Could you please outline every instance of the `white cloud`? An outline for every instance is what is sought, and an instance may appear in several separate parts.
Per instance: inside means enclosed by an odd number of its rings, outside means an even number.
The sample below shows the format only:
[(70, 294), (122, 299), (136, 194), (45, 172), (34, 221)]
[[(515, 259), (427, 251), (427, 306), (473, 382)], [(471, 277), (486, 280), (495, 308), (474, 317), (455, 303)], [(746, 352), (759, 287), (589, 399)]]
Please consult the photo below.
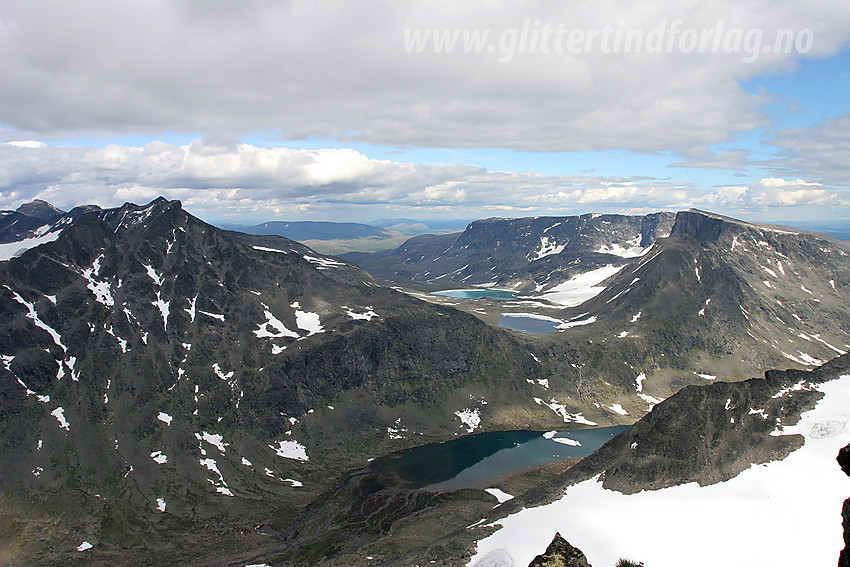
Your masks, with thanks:
[[(242, 138), (260, 132), (290, 138), (325, 138), (391, 145), (458, 147), (504, 147), (545, 151), (617, 148), (648, 150), (685, 148), (724, 141), (767, 122), (761, 110), (761, 98), (742, 89), (738, 82), (761, 74), (788, 71), (802, 55), (795, 53), (763, 53), (747, 64), (743, 53), (684, 53), (681, 33), (674, 37), (670, 53), (606, 53), (599, 39), (582, 53), (523, 53), (517, 44), (510, 62), (500, 48), (525, 25), (573, 30), (630, 29), (646, 35), (681, 18), (681, 29), (760, 31), (770, 41), (778, 29), (811, 30), (814, 43), (804, 57), (834, 54), (850, 36), (850, 5), (844, 2), (780, 2), (765, 8), (763, 1), (722, 0), (687, 4), (666, 0), (625, 4), (616, 0), (589, 3), (511, 2), (476, 3), (359, 1), (287, 2), (183, 2), (104, 3), (99, 1), (36, 0), (5, 6), (0, 19), (0, 77), (0, 123), (7, 126), (6, 139), (45, 139), (91, 135), (128, 135), (161, 136), (163, 132), (200, 133)], [(404, 29), (491, 29), (494, 53), (464, 54), (459, 47), (452, 53), (405, 53)]]
[(748, 186), (729, 186), (721, 187), (696, 200), (697, 204), (708, 208), (750, 212), (756, 212), (789, 207), (818, 206), (850, 208), (850, 199), (847, 195), (816, 182), (811, 182), (800, 179), (788, 180), (781, 178), (765, 178), (756, 183)]
[(751, 185), (725, 186), (706, 191), (691, 184), (656, 179), (507, 172), (462, 165), (436, 166), (372, 159), (353, 149), (318, 149), (262, 148), (246, 144), (221, 144), (196, 141), (183, 147), (157, 142), (138, 147), (111, 145), (101, 149), (50, 146), (35, 148), (0, 144), (0, 208), (14, 208), (23, 202), (39, 197), (65, 209), (88, 202), (111, 208), (127, 201), (144, 203), (160, 195), (182, 201), (187, 209), (200, 217), (216, 221), (283, 218), (367, 221), (382, 216), (406, 216), (416, 218), (479, 218), (489, 216), (524, 216), (577, 214), (591, 211), (637, 213), (698, 207), (748, 218), (754, 213), (764, 213), (774, 219), (780, 218), (776, 211), (790, 207), (809, 206), (850, 207), (850, 200), (844, 194), (814, 181), (767, 178)]
[(850, 112), (809, 127), (777, 130), (767, 142), (782, 149), (782, 157), (765, 163), (779, 175), (785, 174), (789, 171), (806, 177), (818, 179), (828, 183), (844, 186), (850, 186)]

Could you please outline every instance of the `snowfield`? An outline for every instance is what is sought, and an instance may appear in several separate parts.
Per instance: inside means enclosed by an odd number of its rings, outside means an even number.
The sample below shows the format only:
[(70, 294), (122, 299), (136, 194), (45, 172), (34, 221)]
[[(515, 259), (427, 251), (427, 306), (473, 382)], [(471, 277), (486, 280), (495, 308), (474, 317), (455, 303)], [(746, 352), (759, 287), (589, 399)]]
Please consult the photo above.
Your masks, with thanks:
[(610, 265), (575, 276), (569, 280), (553, 287), (533, 299), (543, 299), (567, 307), (577, 306), (601, 293), (606, 288), (597, 286), (603, 281), (620, 271), (623, 266), (614, 266)]
[(713, 567), (718, 565), (783, 566), (835, 565), (843, 543), (841, 520), (841, 505), (850, 494), (850, 481), (835, 461), (839, 450), (850, 442), (850, 405), (850, 375), (816, 386), (825, 396), (814, 409), (803, 414), (798, 425), (784, 428), (784, 434), (803, 434), (805, 445), (783, 460), (752, 466), (733, 479), (702, 488), (695, 483), (629, 495), (605, 489), (595, 478), (568, 488), (561, 499), (542, 507), (525, 509), (495, 523), (503, 528), (478, 543), (477, 554), (469, 561), (469, 566), (525, 566), (548, 546), (556, 531), (586, 554), (589, 564), (612, 567), (620, 557), (629, 557), (655, 567)]

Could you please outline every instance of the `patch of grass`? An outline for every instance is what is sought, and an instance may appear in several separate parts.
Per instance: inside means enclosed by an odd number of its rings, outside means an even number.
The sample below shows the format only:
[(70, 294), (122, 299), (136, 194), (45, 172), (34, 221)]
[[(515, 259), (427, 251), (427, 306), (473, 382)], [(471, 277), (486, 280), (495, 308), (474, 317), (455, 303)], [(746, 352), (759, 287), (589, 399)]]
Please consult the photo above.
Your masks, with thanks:
[(620, 558), (617, 563), (615, 567), (643, 567), (643, 562), (637, 562), (624, 558)]

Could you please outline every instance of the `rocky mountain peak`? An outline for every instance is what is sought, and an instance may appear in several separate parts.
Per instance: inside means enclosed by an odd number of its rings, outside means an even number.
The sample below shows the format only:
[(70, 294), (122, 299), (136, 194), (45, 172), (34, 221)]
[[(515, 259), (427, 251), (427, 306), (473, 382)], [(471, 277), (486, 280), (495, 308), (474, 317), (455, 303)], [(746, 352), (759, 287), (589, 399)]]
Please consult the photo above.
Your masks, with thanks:
[(21, 214), (38, 219), (45, 222), (53, 222), (64, 214), (64, 211), (60, 210), (49, 203), (39, 199), (23, 204), (15, 211)]
[(529, 567), (591, 567), (582, 551), (574, 547), (562, 537), (560, 533), (556, 533), (552, 541), (543, 554), (537, 556), (529, 565)]

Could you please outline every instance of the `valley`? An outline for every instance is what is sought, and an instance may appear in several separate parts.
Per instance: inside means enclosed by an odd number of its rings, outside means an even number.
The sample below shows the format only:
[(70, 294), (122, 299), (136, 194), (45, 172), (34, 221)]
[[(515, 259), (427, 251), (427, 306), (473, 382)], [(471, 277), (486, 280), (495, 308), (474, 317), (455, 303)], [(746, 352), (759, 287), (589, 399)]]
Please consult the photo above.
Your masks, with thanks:
[[(220, 230), (187, 213), (178, 201), (159, 200), (107, 210), (85, 205), (66, 213), (40, 202), (0, 216), (0, 308), (3, 312), (0, 371), (1, 551), (18, 564), (190, 564), (349, 565), (466, 564), (495, 521), (524, 507), (555, 501), (564, 487), (586, 482), (605, 468), (605, 486), (626, 494), (696, 481), (701, 485), (730, 481), (754, 463), (779, 462), (811, 437), (767, 437), (763, 448), (749, 426), (777, 416), (790, 426), (810, 409), (820, 387), (795, 388), (781, 409), (769, 398), (813, 368), (810, 384), (825, 384), (845, 371), (850, 335), (846, 313), (850, 290), (850, 245), (816, 233), (751, 223), (696, 210), (640, 216), (592, 215), (475, 221), (463, 233), (414, 237), (392, 251), (329, 256), (283, 236)], [(564, 454), (476, 482), (433, 488), (385, 464), (407, 449), (506, 431), (542, 442), (541, 451)], [(634, 423), (634, 427), (591, 455), (566, 452), (576, 435)], [(762, 396), (720, 432), (717, 398), (756, 395)], [(681, 454), (703, 454), (697, 470), (681, 470), (680, 456), (663, 456), (670, 439), (681, 437)], [(543, 550), (554, 533), (543, 533), (515, 556), (521, 566)], [(688, 429), (717, 432), (717, 445), (705, 452), (702, 439), (683, 434)], [(706, 418), (680, 399), (708, 395)], [(647, 449), (633, 454), (621, 446), (628, 438)], [(771, 369), (792, 369), (760, 381), (751, 379)], [(486, 543), (471, 564), (483, 567), (482, 559)]]

